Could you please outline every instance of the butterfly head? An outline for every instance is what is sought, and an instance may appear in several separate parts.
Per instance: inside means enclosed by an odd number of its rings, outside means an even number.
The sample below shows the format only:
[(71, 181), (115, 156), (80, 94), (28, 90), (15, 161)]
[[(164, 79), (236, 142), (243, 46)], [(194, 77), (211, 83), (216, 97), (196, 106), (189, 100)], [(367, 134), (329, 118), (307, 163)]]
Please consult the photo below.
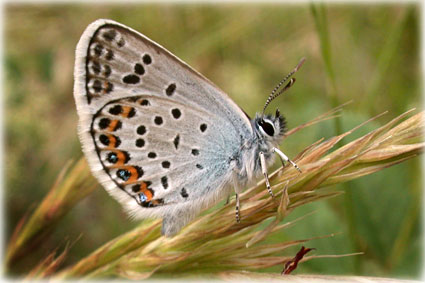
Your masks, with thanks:
[(258, 136), (264, 138), (262, 139), (268, 140), (272, 142), (279, 142), (283, 137), (286, 131), (286, 122), (284, 117), (280, 113), (277, 108), (275, 115), (264, 115), (258, 114), (254, 120), (255, 128), (257, 130)]

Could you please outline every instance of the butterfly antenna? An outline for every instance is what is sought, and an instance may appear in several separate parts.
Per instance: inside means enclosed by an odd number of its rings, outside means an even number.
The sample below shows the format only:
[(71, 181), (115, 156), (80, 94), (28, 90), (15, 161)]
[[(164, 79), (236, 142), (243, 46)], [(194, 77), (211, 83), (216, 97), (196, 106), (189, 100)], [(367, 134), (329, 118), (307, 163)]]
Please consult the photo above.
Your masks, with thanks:
[(266, 102), (262, 113), (261, 118), (262, 120), (266, 109), (270, 102), (287, 90), (296, 82), (295, 78), (293, 78), (286, 84), (284, 88), (277, 92), (286, 81), (295, 73), (299, 70), (307, 58), (303, 57), (292, 71), (280, 81), (277, 86), (273, 89)]

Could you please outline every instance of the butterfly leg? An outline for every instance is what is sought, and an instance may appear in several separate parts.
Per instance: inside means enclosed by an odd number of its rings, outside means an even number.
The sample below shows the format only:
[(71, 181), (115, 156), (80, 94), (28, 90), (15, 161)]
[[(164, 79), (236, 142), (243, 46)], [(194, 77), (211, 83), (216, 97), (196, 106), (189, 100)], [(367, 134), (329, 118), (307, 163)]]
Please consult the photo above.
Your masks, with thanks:
[(264, 153), (262, 152), (259, 153), (260, 160), (261, 170), (262, 168), (262, 173), (264, 174), (266, 185), (268, 191), (272, 198), (274, 195), (271, 189), (268, 176), (266, 163), (264, 155)]
[(277, 148), (273, 148), (272, 151), (278, 154), (282, 161), (289, 162), (293, 166), (301, 173), (301, 170), (296, 163), (291, 160), (281, 151)]
[(239, 195), (236, 193), (235, 197), (236, 195), (236, 222), (239, 223), (240, 223), (240, 210)]

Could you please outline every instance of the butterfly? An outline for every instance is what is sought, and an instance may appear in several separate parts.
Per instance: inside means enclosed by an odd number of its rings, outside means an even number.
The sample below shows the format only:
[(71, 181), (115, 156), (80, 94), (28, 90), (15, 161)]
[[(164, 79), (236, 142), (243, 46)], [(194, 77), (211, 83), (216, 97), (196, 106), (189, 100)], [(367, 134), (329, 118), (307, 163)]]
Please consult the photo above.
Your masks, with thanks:
[(285, 135), (286, 122), (277, 109), (275, 115), (264, 114), (269, 103), (293, 84), (296, 80), (292, 77), (287, 84), (282, 86), (303, 64), (304, 58), (276, 87), (268, 98), (261, 114), (257, 113), (253, 120), (221, 90), (206, 78), (161, 46), (135, 30), (111, 20), (98, 19), (87, 27), (77, 45), (74, 74), (74, 96), (79, 118), (78, 131), (83, 150), (92, 173), (111, 195), (119, 201), (130, 216), (136, 218), (163, 218), (161, 231), (163, 235), (171, 236), (177, 233), (204, 209), (210, 207), (236, 191), (236, 221), (240, 222), (239, 195), (244, 188), (264, 175), (268, 191), (272, 195), (267, 173), (267, 167), (274, 163), (275, 152), (284, 162), (289, 162), (299, 170), (298, 166), (277, 148)]

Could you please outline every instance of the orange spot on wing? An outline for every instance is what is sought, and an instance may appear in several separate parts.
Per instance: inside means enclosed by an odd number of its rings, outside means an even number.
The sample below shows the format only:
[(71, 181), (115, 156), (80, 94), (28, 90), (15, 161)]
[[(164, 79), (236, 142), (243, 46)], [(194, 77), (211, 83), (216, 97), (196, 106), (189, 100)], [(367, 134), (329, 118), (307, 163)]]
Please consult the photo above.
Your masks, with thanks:
[(115, 120), (111, 121), (107, 129), (107, 131), (115, 131), (116, 128), (119, 122), (119, 120)]
[(131, 174), (130, 178), (125, 182), (127, 183), (131, 183), (137, 181), (138, 177), (139, 177), (136, 168), (135, 168), (131, 166), (127, 169), (129, 170)]
[(102, 94), (107, 94), (111, 92), (112, 90), (113, 85), (108, 81), (104, 81), (102, 90)]
[(147, 184), (144, 182), (143, 181), (140, 185), (140, 191), (142, 192), (146, 190), (147, 190)]
[(116, 151), (117, 156), (118, 160), (115, 164), (117, 166), (119, 166), (124, 165), (125, 161), (125, 157), (126, 158), (123, 152), (119, 151)]
[[(147, 201), (151, 201), (153, 196), (152, 191), (146, 188), (144, 189), (143, 188), (141, 192), (146, 196), (147, 200)], [(146, 187), (146, 183), (143, 182), (141, 185), (142, 186), (144, 185)]]
[(148, 202), (152, 200), (153, 196), (153, 193), (151, 189), (149, 189), (147, 183), (142, 181), (140, 184), (139, 189), (139, 193), (143, 193), (146, 197), (146, 201)]
[(107, 136), (109, 139), (109, 145), (107, 147), (108, 151), (109, 150), (113, 149), (117, 147), (117, 137), (111, 134), (107, 134)]
[(114, 166), (114, 168), (124, 169), (129, 171), (130, 172), (130, 176), (124, 184), (125, 185), (133, 184), (138, 182), (139, 176), (140, 178), (138, 170), (133, 166)]
[(122, 111), (120, 115), (124, 117), (128, 117), (130, 112), (133, 108), (134, 107), (128, 106), (123, 106), (122, 109)]

